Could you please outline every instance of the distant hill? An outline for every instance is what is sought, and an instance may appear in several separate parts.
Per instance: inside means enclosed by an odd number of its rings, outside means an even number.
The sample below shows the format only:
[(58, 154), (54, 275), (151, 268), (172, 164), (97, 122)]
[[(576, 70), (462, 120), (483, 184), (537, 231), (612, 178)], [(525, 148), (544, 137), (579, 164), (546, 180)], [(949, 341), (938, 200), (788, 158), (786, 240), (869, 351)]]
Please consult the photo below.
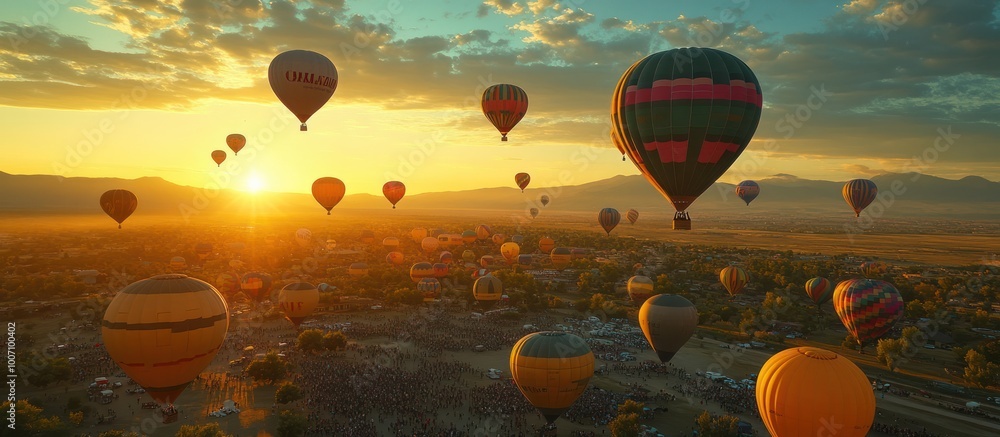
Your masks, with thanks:
[[(140, 208), (147, 213), (177, 213), (183, 208), (194, 208), (207, 213), (223, 213), (234, 204), (245, 202), (245, 193), (229, 190), (209, 192), (201, 188), (177, 185), (157, 177), (145, 177), (131, 180), (114, 178), (64, 178), (48, 175), (14, 175), (0, 172), (0, 212), (37, 213), (65, 213), (100, 212), (97, 201), (103, 191), (119, 188), (131, 190), (140, 198)], [(551, 203), (543, 209), (558, 211), (595, 211), (604, 207), (614, 207), (623, 212), (630, 208), (653, 212), (669, 213), (673, 209), (641, 175), (615, 177), (585, 184), (559, 187), (528, 188), (523, 195), (517, 188), (503, 187), (409, 195), (400, 204), (400, 208), (448, 210), (525, 210), (533, 206), (542, 208), (538, 200), (542, 194), (550, 196)], [(983, 219), (1000, 218), (1000, 183), (973, 176), (952, 180), (916, 173), (880, 175), (871, 179), (880, 187), (884, 203), (893, 202), (885, 211), (885, 217), (926, 216)], [(692, 212), (723, 214), (744, 211), (767, 214), (843, 214), (848, 208), (841, 195), (842, 181), (808, 180), (789, 175), (777, 175), (758, 180), (762, 193), (748, 208), (735, 196), (733, 184), (718, 183), (704, 193), (692, 207)], [(266, 211), (294, 213), (320, 210), (311, 196), (297, 193), (268, 193), (258, 195), (259, 205), (266, 205)], [(336, 209), (386, 209), (388, 203), (381, 196), (354, 194), (346, 197)]]

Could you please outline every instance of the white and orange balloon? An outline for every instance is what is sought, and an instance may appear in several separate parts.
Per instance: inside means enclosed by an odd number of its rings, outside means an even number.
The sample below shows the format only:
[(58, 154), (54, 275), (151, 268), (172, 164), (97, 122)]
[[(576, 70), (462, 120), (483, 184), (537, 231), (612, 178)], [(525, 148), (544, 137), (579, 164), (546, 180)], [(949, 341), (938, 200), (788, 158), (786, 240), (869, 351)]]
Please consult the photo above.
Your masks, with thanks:
[(300, 131), (307, 131), (306, 121), (326, 103), (331, 98), (337, 87), (339, 80), (337, 69), (331, 61), (323, 55), (312, 51), (302, 50), (291, 50), (279, 54), (271, 61), (268, 72), (268, 80), (273, 91), (278, 98), (301, 122)]

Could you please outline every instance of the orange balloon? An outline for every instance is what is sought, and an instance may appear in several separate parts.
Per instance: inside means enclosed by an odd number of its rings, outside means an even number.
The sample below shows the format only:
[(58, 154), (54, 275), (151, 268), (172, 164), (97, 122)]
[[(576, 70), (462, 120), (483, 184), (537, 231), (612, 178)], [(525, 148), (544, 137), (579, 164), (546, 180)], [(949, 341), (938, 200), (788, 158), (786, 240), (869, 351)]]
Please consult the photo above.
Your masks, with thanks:
[(221, 150), (214, 150), (211, 154), (213, 161), (217, 163), (217, 166), (221, 166), (221, 163), (225, 162), (226, 156), (226, 152), (225, 152)]
[(321, 204), (330, 216), (330, 211), (342, 200), (345, 194), (345, 185), (341, 180), (331, 177), (324, 177), (316, 180), (312, 186), (312, 193), (317, 202)]
[(383, 194), (392, 205), (393, 209), (395, 209), (396, 204), (405, 196), (405, 186), (402, 182), (396, 181), (388, 181), (383, 186)]
[(318, 305), (319, 299), (319, 290), (311, 284), (303, 282), (297, 282), (285, 286), (279, 293), (278, 302), (286, 317), (297, 328), (301, 322), (313, 312)]
[(226, 137), (226, 142), (228, 146), (234, 153), (234, 155), (238, 155), (238, 152), (245, 146), (246, 142), (246, 138), (241, 134), (231, 134)]
[(173, 403), (190, 382), (211, 363), (225, 339), (229, 324), (229, 313), (227, 305), (218, 291), (206, 282), (180, 274), (169, 274), (156, 276), (132, 283), (117, 293), (107, 308), (102, 321), (102, 340), (109, 355), (116, 364), (157, 402), (168, 404)]
[(760, 417), (773, 437), (829, 436), (846, 437), (863, 437), (868, 434), (875, 416), (875, 397), (868, 377), (850, 360), (831, 351), (812, 347), (798, 347), (783, 350), (772, 356), (763, 366), (758, 375), (755, 391)]

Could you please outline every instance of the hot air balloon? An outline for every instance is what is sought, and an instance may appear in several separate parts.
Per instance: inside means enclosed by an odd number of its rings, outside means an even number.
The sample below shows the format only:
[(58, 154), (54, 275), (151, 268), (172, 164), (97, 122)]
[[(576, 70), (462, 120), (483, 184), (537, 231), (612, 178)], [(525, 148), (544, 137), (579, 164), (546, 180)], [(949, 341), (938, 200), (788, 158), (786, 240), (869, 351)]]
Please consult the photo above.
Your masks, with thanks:
[(327, 239), (326, 242), (326, 249), (328, 250), (332, 250), (336, 248), (337, 244), (336, 240), (332, 239)]
[(832, 299), (834, 288), (832, 282), (825, 278), (821, 277), (816, 277), (807, 281), (805, 285), (805, 290), (808, 296), (816, 303), (817, 307)]
[(876, 278), (882, 275), (886, 272), (886, 266), (883, 262), (873, 261), (871, 262), (863, 262), (860, 266), (860, 272), (867, 278)]
[(480, 266), (484, 268), (488, 268), (494, 261), (494, 257), (491, 255), (485, 255), (480, 258)]
[(517, 266), (523, 269), (532, 269), (533, 256), (529, 254), (522, 254), (517, 256)]
[(215, 150), (210, 153), (213, 161), (217, 163), (217, 167), (221, 167), (221, 163), (223, 163), (227, 156), (225, 151), (219, 150)]
[(438, 278), (443, 278), (448, 276), (450, 269), (448, 265), (444, 263), (439, 263), (432, 264), (432, 273), (433, 277)]
[(555, 242), (552, 238), (548, 237), (543, 237), (538, 241), (538, 246), (539, 250), (543, 253), (550, 253), (555, 247)]
[(637, 221), (639, 216), (639, 212), (637, 210), (633, 209), (629, 209), (626, 214), (626, 218), (633, 226), (636, 221)]
[(698, 314), (694, 305), (687, 299), (679, 295), (667, 294), (661, 294), (649, 298), (642, 305), (639, 311), (639, 324), (647, 340), (663, 364), (669, 362), (679, 349), (691, 338), (698, 323)]
[(450, 265), (453, 261), (453, 254), (448, 251), (444, 251), (439, 254), (439, 262)]
[(539, 209), (534, 207), (532, 207), (529, 209), (529, 213), (532, 219), (536, 218), (537, 217), (539, 213)]
[(185, 258), (180, 256), (176, 256), (171, 258), (169, 265), (172, 270), (177, 271), (185, 269), (187, 266)]
[(483, 224), (479, 224), (475, 229), (476, 235), (478, 240), (487, 240), (492, 234), (491, 228), (487, 225)]
[(527, 96), (523, 89), (517, 86), (509, 84), (498, 84), (489, 87), (484, 92), (482, 99), (482, 105), (483, 113), (502, 135), (501, 141), (507, 141), (507, 133), (524, 117), (528, 104)]
[(550, 197), (547, 195), (541, 195), (540, 198), (540, 202), (543, 207), (547, 206), (547, 205), (550, 201)]
[(476, 242), (478, 238), (476, 231), (472, 230), (466, 230), (461, 234), (462, 242), (466, 244), (472, 244)]
[(616, 227), (620, 220), (620, 214), (615, 208), (603, 208), (598, 215), (598, 222), (606, 232), (609, 237), (611, 232)]
[(321, 283), (317, 285), (317, 289), (322, 293), (328, 292), (336, 289), (337, 288), (326, 283)]
[(758, 409), (762, 420), (772, 437), (790, 437), (832, 435), (839, 437), (864, 437), (868, 434), (875, 416), (875, 397), (868, 377), (850, 360), (831, 351), (812, 347), (796, 347), (780, 351), (767, 360), (760, 370), (755, 389)]
[(231, 273), (220, 273), (216, 278), (216, 286), (218, 291), (228, 300), (239, 291), (240, 284), (240, 280), (239, 276)]
[(761, 116), (762, 99), (761, 88), (754, 74), (745, 63), (729, 53), (709, 48), (680, 48), (653, 54), (635, 63), (623, 74), (614, 91), (611, 104), (612, 138), (619, 150), (628, 155), (645, 177), (675, 208), (674, 229), (690, 229), (690, 218), (686, 209), (728, 169), (749, 144)]
[(572, 258), (572, 253), (570, 249), (565, 247), (556, 247), (551, 251), (550, 256), (550, 260), (554, 268), (561, 270), (568, 266), (571, 262)]
[(410, 277), (413, 282), (419, 282), (421, 279), (434, 277), (434, 270), (432, 264), (427, 262), (420, 262), (412, 265), (410, 271)]
[(530, 175), (527, 173), (521, 172), (516, 174), (514, 178), (516, 184), (520, 189), (523, 194), (525, 188), (527, 187), (530, 182)]
[(737, 195), (744, 201), (746, 202), (747, 206), (760, 194), (760, 186), (754, 181), (750, 180), (746, 180), (741, 182), (737, 185), (735, 190)]
[(506, 237), (504, 234), (493, 234), (491, 238), (494, 244), (498, 244), (498, 245), (503, 243)]
[(595, 362), (594, 355), (585, 341), (576, 335), (563, 332), (544, 331), (530, 334), (520, 339), (514, 346), (511, 352), (510, 361), (511, 374), (515, 383), (528, 401), (535, 406), (550, 424), (571, 407), (588, 386), (593, 375)]
[(885, 281), (868, 279), (856, 279), (842, 282), (835, 288), (833, 297), (834, 307), (837, 314), (846, 328), (859, 341), (859, 346), (864, 347), (865, 342), (877, 339), (885, 334), (902, 318), (904, 306), (902, 297), (893, 285)]
[(332, 96), (338, 86), (338, 75), (336, 67), (327, 57), (315, 52), (303, 50), (291, 50), (279, 54), (271, 61), (268, 71), (268, 78), (272, 90), (278, 98), (301, 122), (300, 131), (307, 131), (306, 121), (325, 104)]
[(391, 249), (399, 246), (400, 242), (398, 238), (394, 237), (387, 237), (383, 239), (382, 243), (383, 247)]
[(241, 279), (240, 286), (244, 294), (253, 301), (260, 302), (266, 299), (270, 296), (270, 292), (272, 285), (272, 279), (270, 275), (266, 273), (256, 272), (251, 272), (244, 275)]
[(503, 293), (502, 281), (491, 274), (486, 274), (477, 278), (472, 287), (473, 295), (480, 305), (486, 308), (492, 308), (500, 300)]
[(513, 242), (507, 242), (502, 245), (500, 249), (501, 254), (505, 259), (507, 263), (513, 265), (516, 261), (516, 259), (520, 252), (520, 248), (518, 244)]
[(513, 242), (517, 244), (522, 244), (524, 240), (523, 236), (518, 234), (514, 234), (516, 235), (511, 236), (511, 242)]
[(303, 247), (307, 247), (311, 244), (312, 238), (312, 233), (309, 229), (301, 228), (296, 231), (295, 235), (295, 239), (298, 244)]
[(200, 260), (204, 260), (211, 254), (212, 250), (212, 245), (208, 243), (199, 243), (195, 245), (195, 252)]
[(384, 184), (382, 189), (385, 197), (389, 200), (392, 205), (392, 208), (395, 209), (396, 204), (405, 196), (405, 186), (402, 182), (396, 181), (389, 181)]
[(434, 228), (429, 231), (429, 236), (437, 238), (438, 237), (446, 232), (444, 229), (438, 228)]
[(102, 323), (102, 340), (109, 356), (128, 376), (146, 390), (153, 399), (162, 404), (172, 404), (192, 380), (213, 361), (226, 336), (229, 324), (229, 310), (220, 293), (206, 282), (179, 274), (156, 276), (130, 284), (117, 293), (105, 312)]
[(630, 278), (627, 282), (627, 291), (629, 296), (636, 305), (641, 305), (654, 294), (654, 281), (647, 276), (637, 275)]
[(329, 216), (331, 210), (342, 200), (345, 194), (345, 185), (341, 180), (331, 177), (323, 177), (316, 180), (312, 185), (312, 193), (317, 202), (327, 211)]
[(226, 138), (226, 142), (228, 147), (234, 152), (234, 155), (238, 156), (238, 152), (244, 147), (246, 143), (246, 139), (244, 135), (240, 134), (229, 134)]
[(127, 190), (117, 189), (107, 191), (102, 194), (99, 203), (104, 212), (118, 223), (118, 228), (121, 229), (122, 222), (130, 216), (135, 210), (137, 206), (137, 198), (133, 193)]
[(403, 253), (396, 251), (394, 251), (387, 254), (386, 259), (387, 262), (395, 266), (402, 265), (405, 258)]
[(437, 238), (431, 237), (424, 237), (424, 239), (420, 241), (420, 247), (423, 251), (429, 255), (435, 251), (441, 243), (437, 242)]
[(353, 277), (359, 277), (368, 275), (368, 264), (361, 262), (357, 262), (359, 263), (354, 263), (350, 264), (348, 270), (348, 274)]
[(362, 230), (360, 233), (360, 241), (364, 244), (369, 245), (374, 243), (375, 239), (375, 233), (371, 230)]
[(319, 301), (319, 290), (311, 284), (303, 282), (297, 282), (285, 286), (279, 293), (278, 300), (279, 305), (284, 312), (287, 319), (297, 328), (306, 317), (310, 316), (317, 306)]
[(423, 228), (416, 228), (411, 231), (411, 237), (415, 243), (421, 243), (424, 238), (428, 237), (428, 233), (427, 229)]
[(470, 250), (464, 250), (462, 254), (462, 259), (467, 262), (471, 263), (471, 262), (475, 261), (476, 257), (476, 255), (474, 251)]
[(870, 180), (862, 179), (854, 179), (846, 183), (842, 190), (843, 197), (848, 204), (856, 212), (856, 217), (860, 217), (860, 212), (866, 208), (876, 198), (878, 190), (876, 184)]
[(720, 281), (732, 297), (742, 292), (745, 286), (749, 281), (749, 277), (745, 270), (736, 266), (726, 266), (720, 273)]
[(422, 278), (416, 285), (418, 291), (422, 293), (425, 302), (434, 300), (440, 297), (441, 289), (441, 284), (438, 279), (432, 278)]

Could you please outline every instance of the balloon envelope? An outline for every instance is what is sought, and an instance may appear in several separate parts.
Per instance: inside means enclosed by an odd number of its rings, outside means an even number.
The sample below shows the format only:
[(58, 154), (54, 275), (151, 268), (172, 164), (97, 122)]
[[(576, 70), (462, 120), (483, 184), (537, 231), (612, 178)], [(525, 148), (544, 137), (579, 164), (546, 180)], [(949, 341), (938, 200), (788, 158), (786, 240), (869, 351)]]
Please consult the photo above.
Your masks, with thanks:
[(238, 156), (238, 152), (245, 146), (246, 142), (246, 138), (241, 134), (229, 134), (226, 139), (227, 146)]
[(516, 184), (521, 190), (523, 194), (523, 192), (530, 182), (530, 174), (522, 172), (516, 174), (514, 179)]
[(510, 264), (514, 264), (518, 255), (520, 254), (520, 248), (518, 244), (513, 242), (507, 242), (502, 245), (500, 249), (501, 253), (509, 265)]
[(530, 334), (520, 339), (513, 347), (510, 357), (510, 370), (515, 383), (526, 398), (551, 423), (571, 407), (587, 388), (593, 375), (595, 362), (594, 355), (583, 339), (575, 335), (563, 332), (544, 331)]
[(623, 154), (627, 155), (651, 184), (680, 212), (685, 210), (727, 170), (748, 145), (760, 120), (762, 104), (761, 88), (755, 75), (745, 63), (731, 54), (711, 48), (680, 48), (652, 54), (632, 65), (621, 77), (614, 91), (611, 104), (612, 140)]
[(869, 180), (863, 179), (854, 179), (846, 183), (842, 190), (843, 197), (856, 214), (856, 218), (860, 216), (860, 212), (866, 208), (876, 197), (878, 191), (875, 183)]
[(251, 272), (246, 274), (241, 278), (240, 285), (243, 292), (253, 301), (260, 302), (266, 299), (270, 296), (270, 292), (272, 285), (272, 279), (270, 275), (266, 273), (256, 272)]
[(217, 163), (217, 166), (221, 166), (221, 163), (225, 162), (226, 156), (226, 152), (225, 152), (221, 150), (214, 150), (211, 154), (213, 161)]
[(849, 332), (858, 340), (859, 344), (863, 347), (866, 342), (877, 339), (887, 333), (903, 316), (904, 303), (900, 294), (893, 285), (885, 281), (868, 279), (856, 279), (844, 281), (837, 285), (833, 297), (834, 307), (840, 319)]
[(102, 194), (99, 203), (104, 212), (118, 223), (120, 230), (122, 222), (130, 216), (135, 210), (137, 206), (137, 198), (133, 193), (127, 190), (117, 189), (107, 191)]
[(539, 250), (543, 253), (550, 253), (555, 247), (555, 242), (552, 238), (548, 237), (541, 237), (538, 243)]
[(850, 360), (831, 351), (812, 347), (794, 347), (779, 352), (766, 361), (760, 370), (755, 389), (757, 405), (761, 418), (770, 434), (775, 437), (792, 437), (830, 435), (841, 437), (865, 437), (873, 424), (875, 413), (875, 397), (868, 377)]
[(298, 282), (284, 286), (280, 292), (278, 298), (278, 302), (286, 317), (297, 328), (301, 322), (313, 312), (318, 305), (319, 299), (319, 290), (311, 284), (303, 282)]
[(338, 76), (337, 69), (331, 61), (321, 54), (315, 52), (303, 50), (291, 50), (279, 54), (271, 61), (268, 71), (268, 79), (272, 90), (278, 98), (301, 122), (300, 130), (306, 131), (306, 121), (325, 104), (332, 96), (338, 85)]
[(312, 193), (317, 202), (327, 211), (329, 216), (331, 210), (342, 200), (345, 194), (345, 185), (341, 180), (331, 177), (322, 177), (313, 182), (312, 189)]
[(760, 194), (760, 186), (754, 181), (746, 180), (739, 183), (736, 187), (736, 194), (748, 205)]
[(487, 240), (492, 234), (491, 228), (487, 225), (483, 224), (479, 224), (475, 229), (476, 235), (478, 240)]
[(540, 198), (540, 202), (543, 207), (548, 205), (547, 204), (550, 202), (550, 197), (547, 195), (542, 195)]
[(405, 186), (402, 182), (396, 181), (388, 181), (383, 186), (383, 195), (389, 200), (395, 210), (396, 204), (405, 196)]
[(639, 212), (637, 210), (633, 209), (629, 209), (626, 214), (626, 219), (631, 223), (629, 224), (633, 224), (638, 220), (639, 216)]
[(500, 300), (503, 294), (503, 288), (501, 280), (490, 274), (477, 278), (472, 287), (473, 295), (478, 302), (486, 308), (490, 308)]
[(225, 301), (216, 289), (206, 282), (178, 274), (156, 276), (130, 284), (117, 293), (107, 308), (102, 321), (102, 339), (109, 356), (127, 375), (146, 390), (155, 401), (167, 404), (173, 403), (190, 382), (211, 363), (225, 339), (229, 324), (229, 312)]
[(822, 277), (816, 277), (807, 281), (805, 285), (805, 289), (808, 296), (819, 306), (832, 299), (834, 288), (833, 283), (827, 279)]
[(598, 219), (599, 223), (609, 236), (611, 231), (615, 228), (620, 221), (621, 215), (615, 208), (604, 208), (599, 212)]
[(734, 296), (742, 292), (744, 287), (749, 281), (749, 277), (745, 270), (736, 266), (726, 266), (720, 273), (720, 281), (730, 295)]
[(647, 340), (658, 356), (661, 362), (665, 363), (671, 360), (678, 350), (691, 338), (698, 323), (698, 314), (694, 304), (682, 296), (669, 294), (660, 294), (647, 299), (640, 308), (638, 317), (640, 326)]
[(627, 282), (626, 287), (629, 296), (636, 305), (641, 305), (654, 294), (654, 282), (650, 277), (639, 275), (631, 277)]
[(498, 130), (502, 136), (501, 141), (507, 141), (507, 134), (525, 115), (528, 105), (528, 99), (524, 90), (517, 86), (509, 84), (497, 84), (486, 89), (482, 97), (482, 109), (485, 116)]

